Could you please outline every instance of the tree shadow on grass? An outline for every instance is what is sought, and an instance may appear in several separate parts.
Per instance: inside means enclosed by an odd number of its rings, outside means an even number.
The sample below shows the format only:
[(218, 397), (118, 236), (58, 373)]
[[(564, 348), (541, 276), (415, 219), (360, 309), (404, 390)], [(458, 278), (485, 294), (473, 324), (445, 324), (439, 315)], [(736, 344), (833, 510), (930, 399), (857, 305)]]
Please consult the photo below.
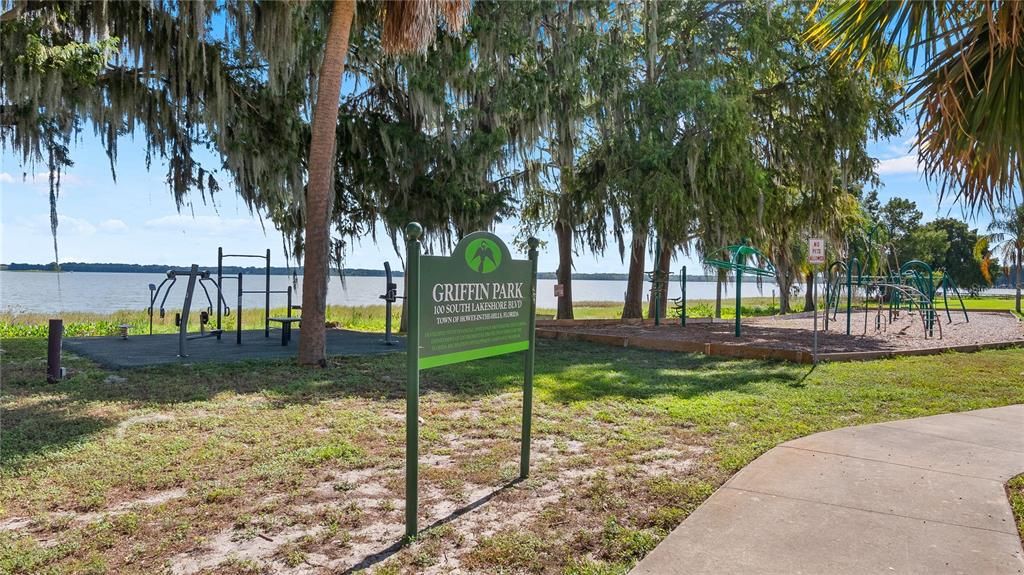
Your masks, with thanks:
[[(131, 410), (214, 400), (219, 394), (261, 395), (274, 407), (353, 398), (393, 402), (406, 397), (405, 354), (331, 358), (327, 369), (307, 368), (285, 360), (214, 364), (170, 365), (110, 372), (88, 361), (68, 356), (67, 365), (75, 366), (69, 379), (53, 385), (45, 384), (45, 370), (39, 354), (45, 352), (45, 341), (9, 345), (5, 340), (4, 396), (25, 407), (17, 407), (13, 417), (5, 413), (4, 462), (77, 441), (117, 422), (69, 415), (77, 404), (84, 411), (90, 403), (114, 403)], [(702, 355), (617, 348), (578, 342), (540, 340), (537, 348), (535, 385), (545, 400), (563, 403), (609, 399), (645, 400), (660, 397), (687, 399), (726, 391), (762, 395), (764, 384), (798, 385), (808, 368), (778, 362), (707, 357)], [(523, 355), (519, 353), (422, 371), (420, 377), (421, 394), (443, 393), (457, 402), (522, 390), (523, 381)], [(44, 395), (61, 397), (60, 409), (38, 399)], [(22, 422), (19, 427), (11, 427), (12, 420)]]
[(11, 473), (16, 473), (23, 468), (30, 456), (57, 450), (76, 444), (101, 431), (116, 424), (116, 422), (100, 418), (70, 415), (68, 409), (46, 403), (11, 409), (5, 408), (3, 412), (3, 436), (0, 451), (0, 470)]

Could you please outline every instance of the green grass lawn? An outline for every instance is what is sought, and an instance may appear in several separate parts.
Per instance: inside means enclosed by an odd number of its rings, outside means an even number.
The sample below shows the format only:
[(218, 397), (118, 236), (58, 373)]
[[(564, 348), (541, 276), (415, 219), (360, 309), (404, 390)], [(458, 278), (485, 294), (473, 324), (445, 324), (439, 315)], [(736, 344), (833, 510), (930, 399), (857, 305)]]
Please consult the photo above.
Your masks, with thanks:
[(379, 573), (453, 569), (484, 573), (624, 573), (734, 472), (781, 441), (837, 427), (1024, 402), (1024, 351), (1009, 350), (806, 367), (798, 365), (613, 348), (561, 341), (538, 341), (532, 475), (517, 484), (522, 356), (512, 355), (426, 371), (422, 374), (421, 429), (421, 526), (427, 528), (411, 545), (397, 545), (402, 532), (404, 432), (404, 355), (333, 359), (327, 369), (305, 369), (287, 361), (164, 367), (108, 372), (81, 358), (66, 357), (70, 378), (54, 386), (44, 383), (45, 341), (36, 337), (1, 340), (3, 432), (0, 460), (0, 573), (152, 573), (172, 568), (185, 573), (341, 572), (357, 564)]
[(1011, 505), (1017, 524), (1018, 532), (1022, 540), (1024, 540), (1024, 473), (1010, 480), (1007, 484), (1007, 491)]
[[(969, 311), (1015, 311), (1015, 298), (1011, 296), (983, 296), (981, 297), (967, 297), (963, 298), (964, 307)], [(960, 310), (960, 303), (955, 297), (947, 301), (950, 309), (956, 310)], [(944, 309), (945, 303), (940, 299), (935, 304), (940, 309)]]

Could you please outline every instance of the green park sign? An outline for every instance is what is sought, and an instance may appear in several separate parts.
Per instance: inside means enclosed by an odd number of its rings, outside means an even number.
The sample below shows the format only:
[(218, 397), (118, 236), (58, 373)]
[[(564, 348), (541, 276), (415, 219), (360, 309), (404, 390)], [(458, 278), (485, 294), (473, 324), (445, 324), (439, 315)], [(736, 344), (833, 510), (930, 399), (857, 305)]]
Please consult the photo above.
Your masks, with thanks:
[(459, 242), (451, 256), (421, 256), (420, 263), (418, 302), (420, 336), (419, 345), (419, 368), (424, 369), (525, 350), (530, 347), (529, 321), (533, 272), (530, 260), (513, 260), (505, 244), (494, 235), (486, 232), (474, 232)]
[(421, 370), (516, 352), (525, 351), (524, 370), (524, 391), (520, 463), (520, 477), (526, 479), (529, 471), (536, 304), (537, 247), (539, 243), (534, 237), (529, 239), (529, 260), (515, 260), (502, 239), (488, 232), (475, 232), (463, 237), (449, 256), (421, 255), (422, 226), (411, 222), (406, 228), (408, 267), (406, 297), (409, 312), (406, 438), (406, 537), (414, 537), (418, 530), (418, 418), (419, 374)]

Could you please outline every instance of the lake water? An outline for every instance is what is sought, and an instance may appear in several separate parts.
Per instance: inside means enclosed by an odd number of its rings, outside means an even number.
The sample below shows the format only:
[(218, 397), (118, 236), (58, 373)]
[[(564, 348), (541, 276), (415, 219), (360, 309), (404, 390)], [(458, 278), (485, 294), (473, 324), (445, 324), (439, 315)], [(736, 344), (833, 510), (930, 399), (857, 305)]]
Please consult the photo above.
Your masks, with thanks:
[[(75, 273), (22, 272), (0, 271), (0, 311), (22, 313), (90, 312), (107, 314), (120, 310), (144, 310), (149, 304), (148, 283), (160, 284), (165, 274), (81, 272)], [(383, 304), (378, 296), (384, 292), (384, 277), (347, 277), (343, 286), (336, 274), (331, 276), (328, 292), (328, 304), (356, 306)], [(574, 280), (574, 301), (622, 301), (626, 287), (625, 280)], [(715, 283), (690, 281), (687, 287), (688, 299), (715, 299)], [(538, 280), (538, 307), (551, 309), (557, 305), (553, 292), (554, 280)], [(773, 283), (764, 283), (760, 288), (753, 282), (744, 282), (743, 298), (778, 296), (778, 287)], [(166, 300), (166, 309), (180, 309), (187, 281), (180, 278)], [(242, 280), (246, 290), (263, 290), (265, 277), (260, 275), (245, 275)], [(263, 296), (259, 294), (245, 294), (243, 304), (247, 309), (263, 308)], [(291, 276), (271, 276), (271, 290), (283, 290), (293, 283)], [(234, 307), (237, 296), (235, 281), (227, 281), (224, 288), (229, 306)], [(285, 307), (285, 294), (272, 294), (271, 307)], [(205, 307), (207, 301), (198, 286), (195, 291), (194, 306)], [(301, 304), (302, 276), (298, 277), (294, 299), (295, 305)], [(670, 283), (670, 297), (679, 297), (681, 288), (676, 280)], [(987, 290), (987, 295), (1012, 295), (1014, 290), (1006, 289)], [(724, 298), (733, 299), (732, 284), (724, 286)], [(403, 278), (396, 278), (401, 296)]]
[[(142, 310), (149, 306), (148, 283), (159, 284), (166, 277), (162, 274), (82, 272), (72, 273), (24, 272), (0, 271), (0, 310), (17, 313), (44, 313), (77, 312), (111, 313), (120, 310)], [(329, 279), (328, 304), (357, 306), (383, 304), (378, 296), (384, 292), (384, 277), (348, 277), (343, 284), (336, 274)], [(622, 301), (626, 287), (626, 281), (574, 280), (574, 301)], [(688, 299), (714, 299), (716, 285), (712, 282), (691, 282), (687, 286)], [(557, 305), (553, 292), (554, 280), (538, 280), (538, 307), (551, 309)], [(167, 309), (180, 309), (188, 279), (179, 278), (166, 302)], [(770, 297), (777, 286), (773, 283), (765, 283), (761, 290), (752, 282), (744, 284), (743, 297)], [(266, 278), (259, 275), (243, 276), (245, 290), (262, 290)], [(291, 276), (271, 276), (271, 290), (283, 290), (293, 282)], [(263, 307), (263, 295), (246, 294), (242, 305), (250, 309)], [(227, 281), (224, 288), (229, 306), (234, 307), (237, 293), (234, 281)], [(286, 295), (274, 294), (271, 298), (271, 307), (284, 307)], [(206, 307), (206, 298), (197, 286), (193, 305)], [(674, 280), (670, 287), (670, 297), (679, 297), (681, 287)], [(301, 304), (302, 276), (298, 280), (294, 303)], [(731, 284), (724, 289), (728, 297), (733, 297)], [(397, 278), (401, 295), (402, 279)]]

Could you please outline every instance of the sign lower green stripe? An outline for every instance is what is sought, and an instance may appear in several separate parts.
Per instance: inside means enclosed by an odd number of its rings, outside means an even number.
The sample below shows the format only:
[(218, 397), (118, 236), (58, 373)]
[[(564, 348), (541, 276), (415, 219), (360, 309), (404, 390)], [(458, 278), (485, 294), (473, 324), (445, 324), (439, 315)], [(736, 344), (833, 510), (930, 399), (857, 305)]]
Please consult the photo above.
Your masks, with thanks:
[(529, 340), (524, 340), (500, 345), (463, 351), (447, 354), (421, 358), (419, 361), (419, 369), (425, 369), (468, 361), (510, 353), (527, 350), (529, 347)]

